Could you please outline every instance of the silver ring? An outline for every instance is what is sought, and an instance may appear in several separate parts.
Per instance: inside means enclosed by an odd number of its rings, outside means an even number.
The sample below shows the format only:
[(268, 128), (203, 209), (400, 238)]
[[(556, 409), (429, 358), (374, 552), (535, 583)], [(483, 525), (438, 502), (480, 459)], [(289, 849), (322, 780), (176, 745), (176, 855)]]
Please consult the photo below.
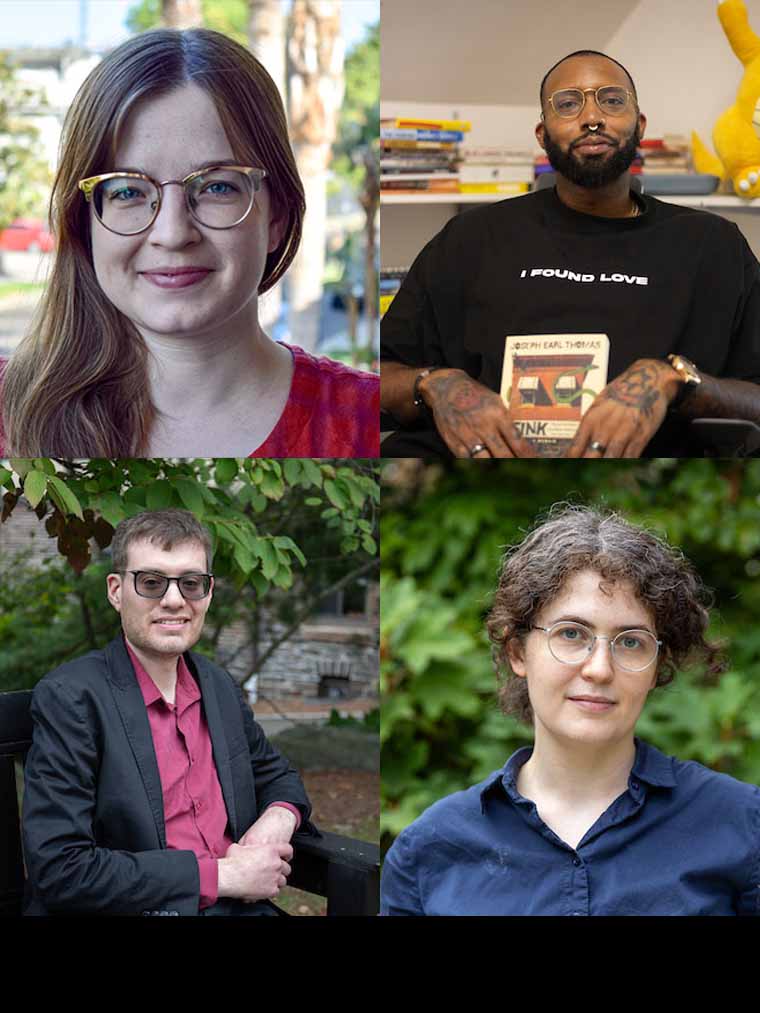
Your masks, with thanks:
[(477, 454), (487, 449), (486, 446), (481, 443), (476, 443), (469, 451), (469, 457), (472, 458)]
[(592, 441), (589, 445), (589, 449), (598, 452), (602, 454), (607, 450), (606, 446), (602, 444), (597, 441)]

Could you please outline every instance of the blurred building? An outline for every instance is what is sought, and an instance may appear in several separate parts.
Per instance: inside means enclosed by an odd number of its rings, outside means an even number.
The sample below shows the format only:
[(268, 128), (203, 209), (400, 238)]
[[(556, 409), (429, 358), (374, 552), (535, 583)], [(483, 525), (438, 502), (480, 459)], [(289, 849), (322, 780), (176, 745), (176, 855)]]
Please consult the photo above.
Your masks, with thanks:
[(101, 56), (73, 44), (54, 48), (21, 48), (7, 51), (12, 63), (16, 68), (18, 81), (32, 89), (44, 99), (44, 103), (30, 103), (28, 107), (14, 110), (14, 114), (23, 118), (29, 118), (40, 133), (40, 140), (51, 170), (56, 169), (58, 148), (64, 117), (77, 91), (90, 71), (100, 62)]

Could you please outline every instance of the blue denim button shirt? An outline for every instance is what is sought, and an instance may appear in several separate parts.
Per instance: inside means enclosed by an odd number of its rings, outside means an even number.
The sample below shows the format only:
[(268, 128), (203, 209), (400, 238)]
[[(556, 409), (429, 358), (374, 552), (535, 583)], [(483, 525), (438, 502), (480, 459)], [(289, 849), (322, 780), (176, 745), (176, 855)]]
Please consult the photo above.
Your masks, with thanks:
[(531, 755), (532, 746), (515, 751), (504, 767), (479, 784), (438, 801), (401, 833), (386, 856), (381, 883), (381, 914), (398, 915), (760, 915), (760, 789), (692, 762), (681, 762), (636, 739), (636, 756), (626, 791), (613, 802), (573, 850), (542, 821), (534, 803), (521, 796), (516, 787), (519, 770)]

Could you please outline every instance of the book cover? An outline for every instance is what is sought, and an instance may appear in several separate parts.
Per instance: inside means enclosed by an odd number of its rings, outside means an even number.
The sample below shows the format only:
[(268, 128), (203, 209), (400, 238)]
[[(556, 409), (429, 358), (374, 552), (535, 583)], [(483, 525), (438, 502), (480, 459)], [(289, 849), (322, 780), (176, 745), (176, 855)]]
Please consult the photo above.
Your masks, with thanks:
[(464, 164), (459, 167), (459, 176), (462, 183), (531, 182), (533, 178), (533, 165), (519, 166), (521, 165), (505, 166), (469, 164)]
[(506, 337), (500, 393), (505, 405), (509, 407), (522, 436), (531, 443), (541, 457), (561, 457), (565, 455), (577, 431), (581, 418), (607, 383), (609, 341), (606, 334), (542, 334), (538, 335), (510, 335)]
[(382, 149), (392, 151), (436, 151), (455, 152), (456, 146), (454, 142), (438, 141), (431, 141), (404, 139), (394, 139), (382, 138)]
[(381, 140), (404, 140), (448, 142), (461, 142), (464, 138), (464, 132), (460, 130), (426, 129), (408, 128), (391, 128), (383, 127), (381, 131)]
[(530, 191), (530, 183), (526, 182), (507, 182), (485, 183), (466, 183), (460, 182), (458, 186), (458, 192), (465, 194), (489, 194), (520, 195)]
[(471, 129), (471, 121), (461, 120), (402, 118), (404, 117), (395, 118), (395, 127), (398, 129), (408, 129), (431, 130), (452, 131), (469, 132)]

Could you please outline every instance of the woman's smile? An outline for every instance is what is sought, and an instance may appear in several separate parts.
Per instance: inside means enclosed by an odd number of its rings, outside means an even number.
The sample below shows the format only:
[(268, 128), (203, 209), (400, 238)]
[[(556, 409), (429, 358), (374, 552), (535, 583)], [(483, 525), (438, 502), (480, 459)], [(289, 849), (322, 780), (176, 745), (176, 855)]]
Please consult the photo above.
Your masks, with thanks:
[(197, 284), (207, 279), (212, 272), (212, 268), (196, 267), (186, 267), (170, 269), (160, 268), (146, 271), (138, 272), (145, 280), (162, 289), (183, 289)]

